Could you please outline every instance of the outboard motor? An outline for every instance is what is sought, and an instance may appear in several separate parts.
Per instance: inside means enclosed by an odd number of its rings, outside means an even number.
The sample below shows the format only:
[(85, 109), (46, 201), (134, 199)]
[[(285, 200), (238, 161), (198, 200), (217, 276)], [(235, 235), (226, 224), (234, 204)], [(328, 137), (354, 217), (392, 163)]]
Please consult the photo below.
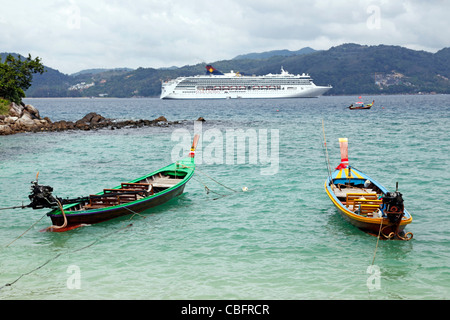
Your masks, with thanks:
[(397, 224), (399, 223), (404, 213), (404, 205), (402, 195), (401, 193), (396, 191), (397, 192), (387, 192), (382, 198), (382, 208), (384, 212), (392, 223)]
[(29, 206), (34, 209), (53, 208), (58, 205), (57, 200), (52, 194), (53, 188), (50, 186), (39, 185), (37, 181), (33, 181), (31, 188), (31, 194), (28, 196), (31, 202)]

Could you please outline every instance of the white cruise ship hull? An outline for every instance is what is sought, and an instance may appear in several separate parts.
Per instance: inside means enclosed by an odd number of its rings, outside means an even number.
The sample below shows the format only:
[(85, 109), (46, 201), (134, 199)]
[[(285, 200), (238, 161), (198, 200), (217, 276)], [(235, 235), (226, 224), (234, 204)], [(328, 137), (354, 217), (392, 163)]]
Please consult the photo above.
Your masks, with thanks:
[[(282, 69), (282, 73), (275, 75), (270, 74), (263, 76), (243, 76), (238, 73), (218, 74), (213, 74), (201, 76), (185, 77), (180, 77), (176, 79), (167, 81), (162, 83), (161, 99), (234, 99), (245, 98), (256, 99), (261, 98), (265, 99), (280, 98), (312, 98), (319, 97), (332, 88), (331, 86), (316, 86), (308, 75), (292, 75)], [(213, 69), (210, 65), (206, 69)]]
[(316, 86), (318, 87), (302, 89), (294, 90), (275, 92), (266, 91), (266, 92), (261, 91), (255, 92), (244, 91), (226, 92), (211, 91), (197, 90), (189, 93), (177, 92), (169, 92), (161, 96), (161, 99), (230, 99), (249, 98), (253, 99), (262, 98), (268, 99), (269, 98), (317, 98), (332, 88), (330, 87)]

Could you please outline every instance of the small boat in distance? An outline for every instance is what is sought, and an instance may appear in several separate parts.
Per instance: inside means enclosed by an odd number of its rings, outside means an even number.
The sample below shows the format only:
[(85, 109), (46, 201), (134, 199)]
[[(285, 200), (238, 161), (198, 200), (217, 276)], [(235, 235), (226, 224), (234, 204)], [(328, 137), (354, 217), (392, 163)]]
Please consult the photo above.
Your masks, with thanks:
[(46, 231), (61, 232), (71, 230), (83, 226), (102, 222), (126, 215), (140, 213), (148, 209), (162, 204), (182, 194), (186, 184), (194, 174), (195, 168), (194, 156), (199, 137), (195, 135), (189, 155), (178, 161), (146, 175), (128, 182), (124, 182), (117, 186), (89, 196), (75, 199), (61, 199), (52, 195), (53, 187), (40, 185), (36, 181), (32, 182), (32, 192), (29, 197), (32, 202), (27, 206), (34, 209), (49, 208), (54, 209), (46, 214), (51, 218), (53, 225), (47, 228)]
[(350, 166), (348, 160), (348, 138), (340, 138), (341, 163), (335, 169), (328, 177), (325, 182), (325, 191), (343, 218), (358, 228), (371, 234), (380, 235), (385, 239), (393, 239), (410, 240), (414, 235), (410, 232), (405, 234), (404, 230), (406, 226), (412, 222), (412, 216), (404, 207), (402, 195), (397, 189), (395, 192), (390, 192), (378, 182), (366, 174), (355, 168)]
[(359, 109), (369, 109), (374, 105), (374, 101), (373, 99), (372, 103), (364, 105), (364, 103), (362, 102), (356, 102), (355, 104), (351, 104), (348, 108), (352, 110)]

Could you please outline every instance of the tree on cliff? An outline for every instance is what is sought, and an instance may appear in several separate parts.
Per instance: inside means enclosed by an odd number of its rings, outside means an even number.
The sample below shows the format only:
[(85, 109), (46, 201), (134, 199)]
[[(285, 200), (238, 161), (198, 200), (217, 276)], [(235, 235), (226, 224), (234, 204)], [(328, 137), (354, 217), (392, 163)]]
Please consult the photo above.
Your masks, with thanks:
[(23, 61), (19, 55), (18, 60), (11, 55), (8, 55), (5, 60), (5, 62), (2, 62), (0, 57), (0, 97), (15, 103), (20, 103), (25, 96), (25, 91), (31, 86), (33, 73), (38, 73), (42, 74), (45, 70), (40, 58), (38, 57), (32, 59), (30, 55)]

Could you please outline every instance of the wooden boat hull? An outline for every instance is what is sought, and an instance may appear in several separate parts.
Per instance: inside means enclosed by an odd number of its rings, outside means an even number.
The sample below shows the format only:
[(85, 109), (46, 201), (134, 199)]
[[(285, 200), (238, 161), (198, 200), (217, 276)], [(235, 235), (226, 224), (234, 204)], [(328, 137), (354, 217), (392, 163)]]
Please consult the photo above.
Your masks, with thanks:
[(194, 160), (195, 150), (199, 138), (196, 134), (189, 156), (175, 163), (169, 165), (142, 177), (130, 181), (110, 189), (104, 189), (103, 191), (85, 198), (77, 202), (64, 205), (60, 205), (58, 209), (54, 209), (46, 214), (51, 218), (53, 225), (46, 230), (50, 231), (59, 232), (70, 230), (80, 226), (94, 224), (102, 222), (127, 215), (139, 213), (167, 202), (183, 193), (186, 184), (192, 177), (195, 171), (195, 164)]
[[(335, 177), (342, 173), (342, 171), (348, 172), (348, 169), (343, 169), (337, 170), (326, 181), (324, 187), (328, 196), (338, 210), (343, 219), (358, 228), (369, 233), (378, 234), (382, 228), (384, 234), (389, 234), (392, 232), (402, 233), (407, 225), (412, 222), (412, 217), (406, 209), (404, 211), (404, 215), (398, 227), (392, 225), (388, 218), (384, 216), (380, 217), (366, 217), (356, 213), (349, 209), (349, 207), (339, 199), (338, 195), (333, 191), (333, 187), (338, 184), (338, 179), (331, 177)], [(351, 183), (359, 182), (363, 183), (368, 180), (382, 191), (382, 195), (386, 194), (389, 191), (378, 182), (367, 175), (354, 168), (350, 168), (353, 175), (357, 174), (362, 178), (356, 178), (360, 181), (355, 181), (355, 179), (350, 179)], [(363, 192), (367, 192), (369, 194), (370, 192), (361, 188)]]
[[(331, 174), (326, 180), (324, 186), (326, 193), (337, 209), (342, 217), (351, 224), (362, 230), (376, 235), (380, 234), (387, 238), (398, 238), (404, 240), (408, 240), (413, 237), (411, 233), (407, 233), (407, 237), (404, 236), (404, 230), (406, 226), (412, 222), (412, 215), (403, 207), (403, 199), (400, 193), (391, 193), (382, 185), (374, 179), (357, 169), (348, 165), (347, 142), (347, 138), (340, 139), (341, 147), (341, 163)], [(388, 200), (395, 196), (400, 198), (399, 204), (395, 208), (388, 206)]]
[[(102, 210), (89, 210), (73, 214), (66, 214), (67, 222), (67, 228), (83, 225), (95, 224), (135, 213), (140, 213), (151, 208), (161, 205), (182, 194), (186, 185), (183, 184), (166, 193), (161, 194), (146, 200), (119, 206), (115, 206), (110, 208), (106, 208)], [(65, 219), (59, 210), (58, 212), (46, 214), (51, 218), (52, 224), (58, 226), (63, 225)]]
[(353, 104), (348, 107), (351, 110), (366, 109), (370, 109), (374, 104), (374, 100), (372, 103), (364, 105), (363, 103), (359, 103), (355, 105), (353, 105)]
[(356, 106), (354, 107), (349, 107), (350, 110), (367, 109), (369, 109), (373, 106), (368, 106), (360, 107)]

